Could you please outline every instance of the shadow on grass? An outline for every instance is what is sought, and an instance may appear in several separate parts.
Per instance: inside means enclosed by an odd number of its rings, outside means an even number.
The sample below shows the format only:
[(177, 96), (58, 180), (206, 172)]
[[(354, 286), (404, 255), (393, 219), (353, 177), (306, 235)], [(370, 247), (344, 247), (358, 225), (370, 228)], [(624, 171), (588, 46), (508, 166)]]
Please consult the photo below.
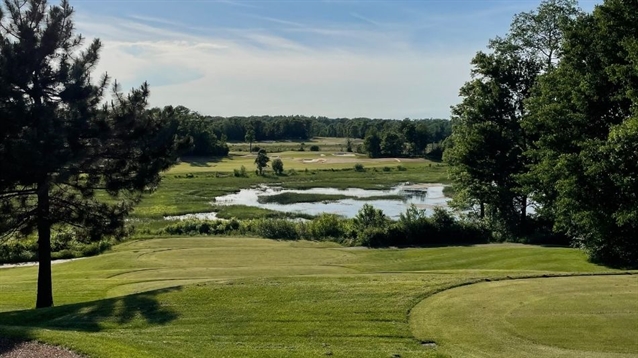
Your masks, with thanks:
[(0, 314), (0, 320), (3, 332), (6, 328), (16, 333), (16, 337), (27, 339), (31, 336), (29, 330), (42, 328), (43, 329), (97, 332), (110, 328), (126, 328), (126, 326), (142, 327), (151, 325), (165, 325), (177, 319), (179, 314), (171, 308), (162, 306), (158, 299), (159, 295), (181, 290), (180, 286), (114, 298), (90, 302), (67, 305), (43, 309), (8, 312)]
[(4, 355), (5, 354), (13, 351), (19, 346), (21, 342), (17, 340), (2, 338), (0, 338), (0, 357), (3, 357)]
[(223, 159), (232, 160), (234, 159), (232, 155), (227, 157), (182, 157), (181, 160), (182, 162), (187, 163), (192, 167), (212, 167), (211, 163), (219, 163), (223, 161)]

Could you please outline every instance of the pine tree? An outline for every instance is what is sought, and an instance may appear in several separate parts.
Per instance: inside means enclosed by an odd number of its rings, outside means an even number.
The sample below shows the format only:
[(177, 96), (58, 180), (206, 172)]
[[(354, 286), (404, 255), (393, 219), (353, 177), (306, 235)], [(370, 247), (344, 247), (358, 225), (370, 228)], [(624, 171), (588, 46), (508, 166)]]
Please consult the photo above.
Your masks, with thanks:
[[(171, 106), (159, 111), (146, 110), (149, 89), (146, 83), (126, 96), (119, 92), (117, 82), (113, 86), (113, 97), (108, 103), (104, 99), (110, 80), (106, 74), (96, 81), (90, 76), (99, 58), (101, 43), (97, 39), (83, 49), (84, 38), (75, 32), (73, 21), (73, 8), (64, 0), (57, 6), (49, 5), (46, 0), (5, 0), (0, 14), (0, 236), (20, 238), (36, 232), (38, 237), (38, 256), (39, 264), (36, 308), (53, 306), (51, 271), (51, 231), (64, 226), (72, 226), (86, 239), (97, 240), (107, 235), (123, 235), (124, 219), (141, 197), (143, 191), (155, 189), (160, 180), (160, 172), (174, 164), (178, 154), (189, 142), (176, 137), (177, 123)], [(98, 199), (97, 193), (109, 193), (108, 201)]]

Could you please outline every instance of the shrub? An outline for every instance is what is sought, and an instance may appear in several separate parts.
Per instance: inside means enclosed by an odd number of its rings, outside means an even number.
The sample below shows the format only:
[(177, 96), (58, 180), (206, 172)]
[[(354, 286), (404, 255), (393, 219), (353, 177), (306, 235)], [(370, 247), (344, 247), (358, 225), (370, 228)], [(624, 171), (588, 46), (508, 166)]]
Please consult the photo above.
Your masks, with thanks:
[(405, 166), (401, 165), (397, 165), (397, 170), (400, 171), (407, 171), (407, 168)]
[(384, 166), (383, 169), (384, 172), (389, 172), (393, 169), (387, 166)]
[(247, 171), (245, 166), (242, 165), (239, 170), (235, 169), (233, 170), (235, 178), (236, 177), (248, 177)]
[(320, 147), (317, 145), (314, 145), (310, 146), (309, 150), (315, 152), (316, 152), (320, 151)]
[(307, 237), (316, 240), (334, 238), (340, 238), (344, 236), (344, 226), (343, 224), (345, 220), (334, 214), (322, 214), (307, 224), (306, 231)]
[(262, 237), (271, 239), (290, 240), (299, 240), (299, 235), (296, 223), (289, 220), (281, 219), (259, 219), (251, 221), (249, 230)]
[(279, 158), (275, 159), (274, 159), (271, 165), (273, 170), (275, 173), (275, 174), (279, 175), (283, 174), (284, 168), (283, 161)]
[(182, 221), (169, 225), (162, 229), (160, 233), (172, 235), (221, 235), (234, 233), (240, 229), (240, 223), (234, 218), (228, 221), (220, 220), (188, 220)]
[(357, 214), (353, 220), (354, 225), (357, 230), (362, 231), (368, 228), (375, 227), (384, 227), (387, 222), (387, 219), (384, 213), (379, 209), (375, 209), (372, 205), (364, 204)]
[(258, 153), (261, 149), (259, 146), (253, 146), (252, 148), (252, 152), (256, 152)]
[(360, 163), (356, 163), (354, 167), (355, 171), (360, 172), (364, 172), (365, 170), (364, 165)]
[(370, 228), (362, 230), (358, 233), (357, 238), (358, 236), (357, 244), (362, 246), (371, 247), (381, 247), (386, 245), (379, 244), (380, 242), (385, 241), (385, 231), (381, 228)]

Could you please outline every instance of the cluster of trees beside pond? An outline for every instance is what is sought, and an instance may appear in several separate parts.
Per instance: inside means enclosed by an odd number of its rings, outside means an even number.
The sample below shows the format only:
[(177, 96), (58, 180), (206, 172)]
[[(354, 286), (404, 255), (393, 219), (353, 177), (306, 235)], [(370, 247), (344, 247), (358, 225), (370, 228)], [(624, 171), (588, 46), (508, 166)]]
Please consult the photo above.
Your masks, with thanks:
[[(444, 158), (451, 164), (456, 193), (456, 204), (466, 208), (474, 208), (479, 219), (488, 225), (493, 232), (505, 239), (543, 235), (570, 240), (573, 244), (586, 249), (592, 260), (622, 267), (638, 267), (638, 66), (638, 4), (634, 1), (606, 0), (590, 13), (582, 13), (575, 0), (544, 0), (536, 10), (516, 15), (506, 36), (490, 40), (488, 52), (479, 52), (472, 61), (472, 79), (461, 88), (462, 102), (453, 108), (453, 132)], [(533, 216), (527, 214), (531, 204), (536, 209)]]

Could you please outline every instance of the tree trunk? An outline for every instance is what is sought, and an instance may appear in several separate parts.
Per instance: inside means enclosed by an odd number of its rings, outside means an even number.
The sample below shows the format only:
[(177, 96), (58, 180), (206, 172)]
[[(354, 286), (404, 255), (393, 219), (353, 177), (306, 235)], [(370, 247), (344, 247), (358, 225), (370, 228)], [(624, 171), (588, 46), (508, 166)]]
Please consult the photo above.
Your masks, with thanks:
[(522, 198), (521, 218), (520, 219), (521, 229), (524, 231), (522, 232), (526, 232), (527, 216), (527, 198), (526, 196)]
[(480, 218), (483, 219), (484, 219), (485, 215), (485, 203), (481, 201), (480, 206)]
[(38, 186), (38, 205), (37, 209), (38, 223), (38, 250), (39, 264), (37, 290), (37, 295), (36, 308), (44, 308), (53, 306), (52, 280), (51, 269), (51, 223), (49, 219), (50, 204), (49, 201), (49, 183), (43, 180)]

